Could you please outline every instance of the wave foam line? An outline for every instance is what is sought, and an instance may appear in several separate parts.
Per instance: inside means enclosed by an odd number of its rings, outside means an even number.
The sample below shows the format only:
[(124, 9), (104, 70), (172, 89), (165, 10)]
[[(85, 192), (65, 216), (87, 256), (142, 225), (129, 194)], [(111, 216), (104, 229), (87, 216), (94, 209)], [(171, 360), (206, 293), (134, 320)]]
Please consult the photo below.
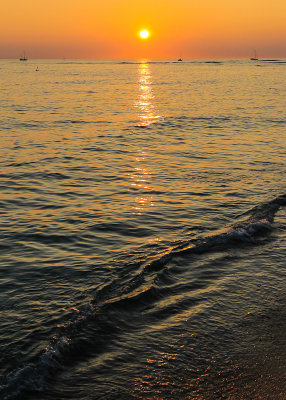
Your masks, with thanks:
[(161, 268), (174, 257), (186, 254), (201, 254), (209, 251), (228, 247), (238, 243), (248, 243), (257, 244), (257, 236), (273, 229), (272, 225), (276, 214), (280, 207), (286, 206), (286, 194), (277, 197), (273, 200), (261, 204), (255, 207), (246, 213), (251, 215), (249, 217), (229, 227), (211, 234), (203, 239), (193, 239), (183, 245), (178, 246), (168, 250), (163, 254), (145, 266), (146, 269), (155, 270)]
[[(55, 339), (38, 358), (38, 360), (8, 374), (5, 384), (0, 387), (0, 397), (4, 400), (13, 400), (22, 399), (27, 394), (33, 392), (39, 392), (43, 391), (46, 383), (57, 372), (63, 368), (65, 361), (71, 354), (77, 345), (76, 340), (77, 335), (88, 320), (98, 315), (99, 307), (94, 305), (96, 303), (95, 298), (89, 305), (84, 314), (79, 317), (76, 321), (69, 323), (65, 331), (65, 335)], [(203, 239), (194, 239), (182, 245), (174, 247), (168, 250), (156, 259), (146, 264), (139, 275), (141, 284), (144, 275), (150, 271), (160, 269), (175, 256), (187, 254), (201, 254), (221, 247), (226, 248), (239, 242), (246, 243), (257, 243), (256, 236), (272, 229), (272, 225), (275, 215), (280, 207), (286, 206), (286, 194), (278, 197), (271, 201), (263, 203), (255, 207), (246, 213), (249, 217), (235, 224), (230, 227), (211, 235)], [(112, 305), (123, 300), (127, 294), (130, 299), (130, 288), (129, 286), (129, 293), (119, 297), (114, 294), (106, 303), (105, 311), (108, 311), (108, 304)], [(131, 291), (134, 291), (134, 286)]]

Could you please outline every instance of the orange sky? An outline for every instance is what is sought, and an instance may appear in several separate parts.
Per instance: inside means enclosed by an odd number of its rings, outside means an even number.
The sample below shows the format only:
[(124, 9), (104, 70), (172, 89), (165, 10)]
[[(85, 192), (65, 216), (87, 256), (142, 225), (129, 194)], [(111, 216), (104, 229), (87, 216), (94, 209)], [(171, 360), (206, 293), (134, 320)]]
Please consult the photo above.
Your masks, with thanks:
[[(0, 58), (16, 58), (25, 50), (30, 58), (133, 58), (210, 57), (248, 57), (253, 55), (253, 49), (257, 49), (258, 55), (262, 57), (286, 57), (286, 0), (124, 0), (1, 0), (0, 15)], [(138, 38), (139, 29), (148, 29), (151, 34), (149, 39), (144, 41)]]

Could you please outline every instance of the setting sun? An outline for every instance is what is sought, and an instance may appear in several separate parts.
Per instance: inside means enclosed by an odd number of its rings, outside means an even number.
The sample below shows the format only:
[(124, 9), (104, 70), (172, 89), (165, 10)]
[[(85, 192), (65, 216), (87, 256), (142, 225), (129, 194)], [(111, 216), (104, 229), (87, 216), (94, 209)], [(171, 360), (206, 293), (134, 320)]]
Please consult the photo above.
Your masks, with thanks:
[(143, 39), (145, 39), (149, 37), (149, 32), (147, 30), (144, 30), (140, 31), (140, 37)]

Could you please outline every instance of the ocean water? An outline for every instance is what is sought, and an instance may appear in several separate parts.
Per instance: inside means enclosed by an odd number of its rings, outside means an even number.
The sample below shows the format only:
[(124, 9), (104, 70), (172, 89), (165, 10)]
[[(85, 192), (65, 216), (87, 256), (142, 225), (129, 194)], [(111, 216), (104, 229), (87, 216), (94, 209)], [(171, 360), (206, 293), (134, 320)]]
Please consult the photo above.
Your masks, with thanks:
[(285, 159), (286, 137), (286, 61), (216, 60), (186, 60), (182, 62), (171, 60), (30, 60), (26, 62), (0, 60), (0, 133), (1, 137), (0, 204), (0, 293), (1, 317), (0, 340), (0, 399), (63, 400), (196, 399), (201, 400), (286, 399), (286, 350), (286, 218)]

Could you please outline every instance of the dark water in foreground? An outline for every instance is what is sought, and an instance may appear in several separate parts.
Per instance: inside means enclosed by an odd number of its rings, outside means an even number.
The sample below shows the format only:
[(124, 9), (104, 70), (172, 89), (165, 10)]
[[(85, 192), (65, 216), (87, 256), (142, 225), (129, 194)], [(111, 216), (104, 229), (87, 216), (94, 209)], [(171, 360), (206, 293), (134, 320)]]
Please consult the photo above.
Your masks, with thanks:
[(223, 60), (219, 63), (208, 63), (198, 60), (179, 63), (170, 62), (72, 61), (0, 61), (1, 143), (0, 200), (1, 250), (0, 279), (1, 328), (0, 335), (0, 399), (60, 399), (201, 399), (285, 399), (286, 343), (286, 268), (285, 261), (286, 233), (285, 146), (286, 64), (282, 62), (251, 62), (247, 60)]

